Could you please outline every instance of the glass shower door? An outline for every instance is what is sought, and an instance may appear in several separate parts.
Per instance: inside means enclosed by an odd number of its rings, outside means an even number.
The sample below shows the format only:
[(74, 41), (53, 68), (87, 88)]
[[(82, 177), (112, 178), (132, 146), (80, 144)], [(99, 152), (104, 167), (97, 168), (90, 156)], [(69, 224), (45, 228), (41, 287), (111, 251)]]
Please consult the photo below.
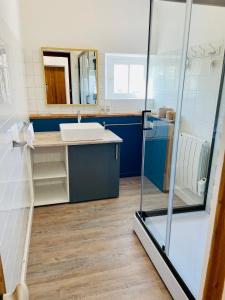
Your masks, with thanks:
[[(222, 123), (224, 116), (225, 99), (223, 89), (225, 68), (224, 57), (224, 33), (221, 25), (225, 17), (225, 6), (208, 5), (206, 0), (200, 4), (191, 0), (183, 1), (174, 1), (152, 0), (149, 45), (146, 110), (143, 114), (143, 152), (142, 175), (142, 198), (140, 210), (140, 215), (145, 228), (148, 232), (150, 237), (170, 267), (171, 271), (185, 292), (189, 299), (198, 299), (201, 292), (201, 284), (208, 229), (210, 209), (214, 179), (211, 174), (215, 167), (216, 161), (215, 146), (218, 151), (219, 144), (218, 123)], [(176, 120), (174, 121), (174, 112), (176, 112)]]
[[(177, 213), (176, 206), (174, 202), (172, 206), (171, 231), (168, 230), (169, 238), (168, 257), (181, 277), (184, 283), (190, 291), (194, 298), (200, 298), (202, 276), (204, 265), (204, 261), (207, 244), (208, 231), (211, 201), (211, 190), (214, 179), (211, 173), (212, 158), (214, 153), (214, 146), (218, 131), (217, 125), (220, 118), (225, 118), (221, 111), (222, 92), (224, 81), (223, 75), (224, 55), (224, 39), (225, 33), (219, 25), (225, 18), (225, 7), (208, 5), (206, 0), (204, 5), (193, 3), (190, 26), (187, 58), (180, 114), (180, 124), (177, 132), (178, 140), (178, 148), (176, 161), (174, 162), (176, 173), (174, 179), (174, 191), (173, 202), (175, 197), (179, 197), (183, 203), (182, 209), (182, 213)], [(207, 28), (207, 34), (205, 34), (205, 28)], [(209, 26), (209, 19), (212, 24)], [(211, 179), (211, 187), (209, 185)]]
[[(186, 2), (181, 3), (177, 3), (159, 0), (153, 0), (151, 4), (149, 42), (148, 69), (148, 75), (146, 93), (147, 94), (145, 106), (146, 111), (143, 115), (143, 151), (142, 174), (142, 199), (141, 208), (142, 216), (146, 226), (151, 229), (151, 233), (154, 239), (158, 242), (162, 249), (165, 249), (166, 241), (167, 210), (170, 187), (170, 179), (173, 141), (175, 126), (175, 117), (177, 104), (179, 93), (179, 82), (182, 59), (183, 47), (183, 39), (185, 28), (186, 6)], [(182, 201), (176, 196), (173, 203), (177, 206), (182, 206)], [(156, 223), (156, 218), (150, 218), (153, 216), (159, 216)]]

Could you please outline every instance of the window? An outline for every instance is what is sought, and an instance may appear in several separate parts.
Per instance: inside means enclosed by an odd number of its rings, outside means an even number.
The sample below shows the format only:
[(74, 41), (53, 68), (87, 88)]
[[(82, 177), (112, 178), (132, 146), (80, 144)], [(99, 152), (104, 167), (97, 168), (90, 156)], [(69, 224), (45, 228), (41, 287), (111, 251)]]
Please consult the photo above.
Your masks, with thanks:
[(105, 95), (106, 99), (144, 99), (145, 97), (146, 66), (146, 55), (116, 54), (106, 54), (105, 63), (105, 75), (106, 73), (105, 82)]

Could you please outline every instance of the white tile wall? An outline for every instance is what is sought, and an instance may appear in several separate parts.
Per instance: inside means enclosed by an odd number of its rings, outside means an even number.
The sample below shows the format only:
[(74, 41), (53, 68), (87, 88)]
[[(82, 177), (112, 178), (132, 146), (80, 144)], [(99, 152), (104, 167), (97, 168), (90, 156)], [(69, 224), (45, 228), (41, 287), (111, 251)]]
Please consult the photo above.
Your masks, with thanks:
[[(208, 57), (197, 59), (196, 58), (191, 60), (189, 69), (187, 68), (185, 80), (182, 110), (181, 130), (196, 136), (204, 138), (211, 142), (213, 128), (218, 97), (219, 87), (221, 75), (221, 71), (223, 60), (223, 51), (221, 51), (221, 55), (216, 58), (216, 66), (211, 70), (210, 65), (211, 59)], [(179, 70), (179, 58), (173, 55), (155, 55), (151, 57), (151, 72), (150, 76), (153, 88), (151, 92), (154, 100), (156, 110), (161, 106), (171, 107), (176, 111), (177, 99), (177, 94)]]
[[(190, 64), (186, 71), (182, 106), (181, 131), (185, 132), (204, 139), (211, 143), (213, 134), (215, 117), (218, 100), (224, 51), (221, 51), (219, 55), (215, 57), (216, 63), (213, 68), (210, 67), (211, 63), (211, 58), (209, 57), (195, 58), (190, 60)], [(179, 59), (172, 54), (168, 55), (153, 55), (151, 58), (151, 69), (150, 76), (152, 83), (152, 87), (151, 96), (154, 100), (156, 110), (161, 106), (171, 107), (176, 111), (177, 99), (177, 95), (179, 71)], [(219, 148), (219, 144), (222, 127), (222, 120), (224, 120), (224, 98), (223, 96), (218, 129), (215, 148), (209, 187), (207, 206), (209, 210), (213, 187), (215, 180), (215, 172), (217, 165), (217, 159)]]
[(136, 112), (140, 111), (144, 109), (144, 100), (109, 100), (105, 101), (105, 92), (104, 88), (105, 82), (105, 57), (104, 53), (99, 53), (99, 106), (92, 108), (94, 107), (64, 106), (58, 106), (46, 105), (45, 95), (44, 76), (42, 63), (41, 50), (33, 50), (31, 49), (26, 51), (24, 56), (26, 69), (26, 83), (28, 98), (28, 105), (30, 113), (75, 113), (79, 110), (83, 113), (94, 113), (99, 112), (107, 106), (109, 106), (111, 112), (119, 113), (124, 112)]
[(3, 102), (0, 97), (0, 229), (0, 254), (2, 259), (7, 291), (12, 292), (17, 284), (21, 281), (21, 276), (24, 254), (25, 242), (28, 226), (28, 220), (31, 204), (28, 167), (27, 161), (28, 157), (27, 148), (12, 148), (12, 135), (10, 132), (11, 127), (15, 124), (21, 125), (23, 121), (27, 119), (26, 95), (23, 56), (20, 43), (11, 31), (6, 23), (0, 18), (0, 38), (2, 47), (6, 49), (8, 66), (8, 71), (10, 87), (10, 96), (7, 102)]

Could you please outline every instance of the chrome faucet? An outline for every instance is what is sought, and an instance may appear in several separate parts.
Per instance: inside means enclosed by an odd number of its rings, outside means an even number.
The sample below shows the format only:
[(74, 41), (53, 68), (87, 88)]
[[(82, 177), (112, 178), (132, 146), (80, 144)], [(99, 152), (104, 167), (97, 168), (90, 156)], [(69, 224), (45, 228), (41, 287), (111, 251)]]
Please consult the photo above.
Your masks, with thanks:
[(77, 119), (78, 123), (81, 123), (81, 117), (82, 119), (81, 114), (79, 110), (77, 113)]

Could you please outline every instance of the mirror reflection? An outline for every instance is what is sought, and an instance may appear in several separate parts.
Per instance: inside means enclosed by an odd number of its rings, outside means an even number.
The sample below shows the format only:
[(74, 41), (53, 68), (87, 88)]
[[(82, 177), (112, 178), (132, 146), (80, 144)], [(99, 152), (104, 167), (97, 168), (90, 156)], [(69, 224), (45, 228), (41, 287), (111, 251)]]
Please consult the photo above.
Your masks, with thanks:
[(45, 80), (47, 104), (58, 104), (67, 105), (71, 104), (76, 105), (82, 104), (83, 105), (96, 105), (98, 93), (97, 88), (97, 50), (79, 49), (59, 49), (61, 50), (53, 49), (47, 49), (43, 49), (43, 61)]

